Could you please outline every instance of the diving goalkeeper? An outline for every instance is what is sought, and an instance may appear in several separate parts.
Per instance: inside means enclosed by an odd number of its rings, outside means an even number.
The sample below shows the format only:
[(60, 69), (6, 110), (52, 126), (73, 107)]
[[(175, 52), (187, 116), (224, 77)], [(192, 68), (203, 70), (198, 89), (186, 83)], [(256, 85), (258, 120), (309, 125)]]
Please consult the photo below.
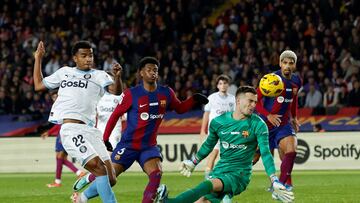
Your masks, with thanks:
[(260, 149), (261, 155), (265, 168), (267, 174), (270, 178), (274, 189), (273, 193), (278, 196), (281, 201), (286, 202), (292, 202), (294, 198), (293, 192), (286, 190), (283, 184), (280, 183), (275, 173), (276, 172), (273, 159), (269, 149), (268, 136), (268, 130), (266, 125), (260, 117), (253, 113), (257, 102), (256, 90), (252, 87), (246, 86), (241, 86), (236, 93), (236, 106), (234, 112), (228, 112), (217, 117), (211, 121), (209, 129), (209, 135), (206, 141), (202, 145), (197, 154), (190, 160), (183, 161), (181, 167), (181, 173), (186, 176), (189, 177), (197, 164), (211, 152), (218, 140), (220, 140), (220, 159), (211, 173), (210, 172), (209, 180), (205, 180), (195, 187), (182, 193), (174, 198), (168, 198), (168, 192), (165, 185), (160, 186), (157, 193), (156, 202), (172, 203), (203, 202), (220, 202), (225, 195), (236, 196), (245, 190), (250, 181), (250, 176), (252, 172), (252, 159), (258, 144)]

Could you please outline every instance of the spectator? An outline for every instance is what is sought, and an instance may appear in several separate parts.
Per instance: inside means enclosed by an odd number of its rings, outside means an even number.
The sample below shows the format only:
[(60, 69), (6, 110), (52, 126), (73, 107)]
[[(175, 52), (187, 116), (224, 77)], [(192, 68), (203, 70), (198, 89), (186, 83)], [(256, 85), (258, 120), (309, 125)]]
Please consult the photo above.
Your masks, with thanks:
[(312, 85), (309, 85), (309, 91), (306, 95), (305, 107), (316, 108), (321, 106), (322, 104), (322, 95), (320, 91), (315, 88), (314, 84), (310, 84)]
[(360, 107), (360, 82), (357, 80), (353, 82), (353, 89), (350, 91), (349, 96), (349, 106), (356, 107)]
[(337, 106), (339, 101), (338, 100), (338, 93), (334, 91), (334, 86), (331, 85), (327, 87), (327, 91), (324, 93), (323, 100), (323, 105), (325, 108), (329, 107), (333, 107)]

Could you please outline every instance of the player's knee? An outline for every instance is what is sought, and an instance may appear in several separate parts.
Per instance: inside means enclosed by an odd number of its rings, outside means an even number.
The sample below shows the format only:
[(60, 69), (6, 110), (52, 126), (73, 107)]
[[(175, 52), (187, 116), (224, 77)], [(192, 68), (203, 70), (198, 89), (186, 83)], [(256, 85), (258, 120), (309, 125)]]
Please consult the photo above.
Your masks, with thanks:
[(110, 175), (109, 180), (111, 186), (112, 188), (115, 184), (116, 186), (117, 181), (116, 177), (112, 176), (111, 177)]
[(91, 172), (96, 176), (100, 176), (107, 175), (107, 170), (104, 163), (101, 159), (97, 157), (87, 162), (86, 166), (86, 170), (87, 169)]

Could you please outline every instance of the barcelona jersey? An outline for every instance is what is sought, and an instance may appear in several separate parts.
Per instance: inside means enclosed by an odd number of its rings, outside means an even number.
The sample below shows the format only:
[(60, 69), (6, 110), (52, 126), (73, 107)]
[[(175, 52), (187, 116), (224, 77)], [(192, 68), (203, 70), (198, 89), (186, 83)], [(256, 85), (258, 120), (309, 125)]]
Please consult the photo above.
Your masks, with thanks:
[(158, 85), (156, 90), (152, 92), (145, 90), (142, 84), (138, 85), (138, 86), (125, 90), (121, 96), (121, 101), (115, 109), (107, 124), (104, 135), (104, 140), (108, 138), (118, 119), (127, 111), (127, 124), (120, 141), (121, 145), (127, 148), (138, 150), (142, 150), (154, 146), (157, 144), (156, 140), (158, 129), (163, 119), (164, 115), (167, 110), (176, 110), (176, 112), (181, 113), (188, 111), (194, 104), (193, 97), (183, 102), (179, 101), (172, 89), (168, 87)]
[(256, 110), (261, 117), (266, 123), (270, 130), (275, 127), (267, 120), (267, 114), (275, 114), (282, 115), (280, 127), (288, 124), (291, 117), (296, 117), (297, 105), (297, 94), (302, 84), (300, 77), (292, 73), (291, 79), (286, 79), (288, 78), (283, 77), (280, 70), (274, 72), (281, 77), (284, 84), (284, 89), (280, 95), (276, 97), (265, 97), (258, 88), (257, 92), (258, 98), (258, 102), (256, 108)]

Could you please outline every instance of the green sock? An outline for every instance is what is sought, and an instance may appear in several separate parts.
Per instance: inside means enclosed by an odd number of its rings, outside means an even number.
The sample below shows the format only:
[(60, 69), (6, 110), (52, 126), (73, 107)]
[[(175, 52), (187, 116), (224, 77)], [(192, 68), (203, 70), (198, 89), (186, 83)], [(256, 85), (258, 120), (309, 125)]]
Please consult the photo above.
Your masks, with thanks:
[(212, 182), (208, 180), (205, 180), (195, 187), (195, 188), (187, 190), (176, 197), (174, 198), (170, 198), (165, 202), (168, 203), (190, 203), (194, 202), (203, 196), (207, 194), (211, 193), (211, 192), (213, 188)]

